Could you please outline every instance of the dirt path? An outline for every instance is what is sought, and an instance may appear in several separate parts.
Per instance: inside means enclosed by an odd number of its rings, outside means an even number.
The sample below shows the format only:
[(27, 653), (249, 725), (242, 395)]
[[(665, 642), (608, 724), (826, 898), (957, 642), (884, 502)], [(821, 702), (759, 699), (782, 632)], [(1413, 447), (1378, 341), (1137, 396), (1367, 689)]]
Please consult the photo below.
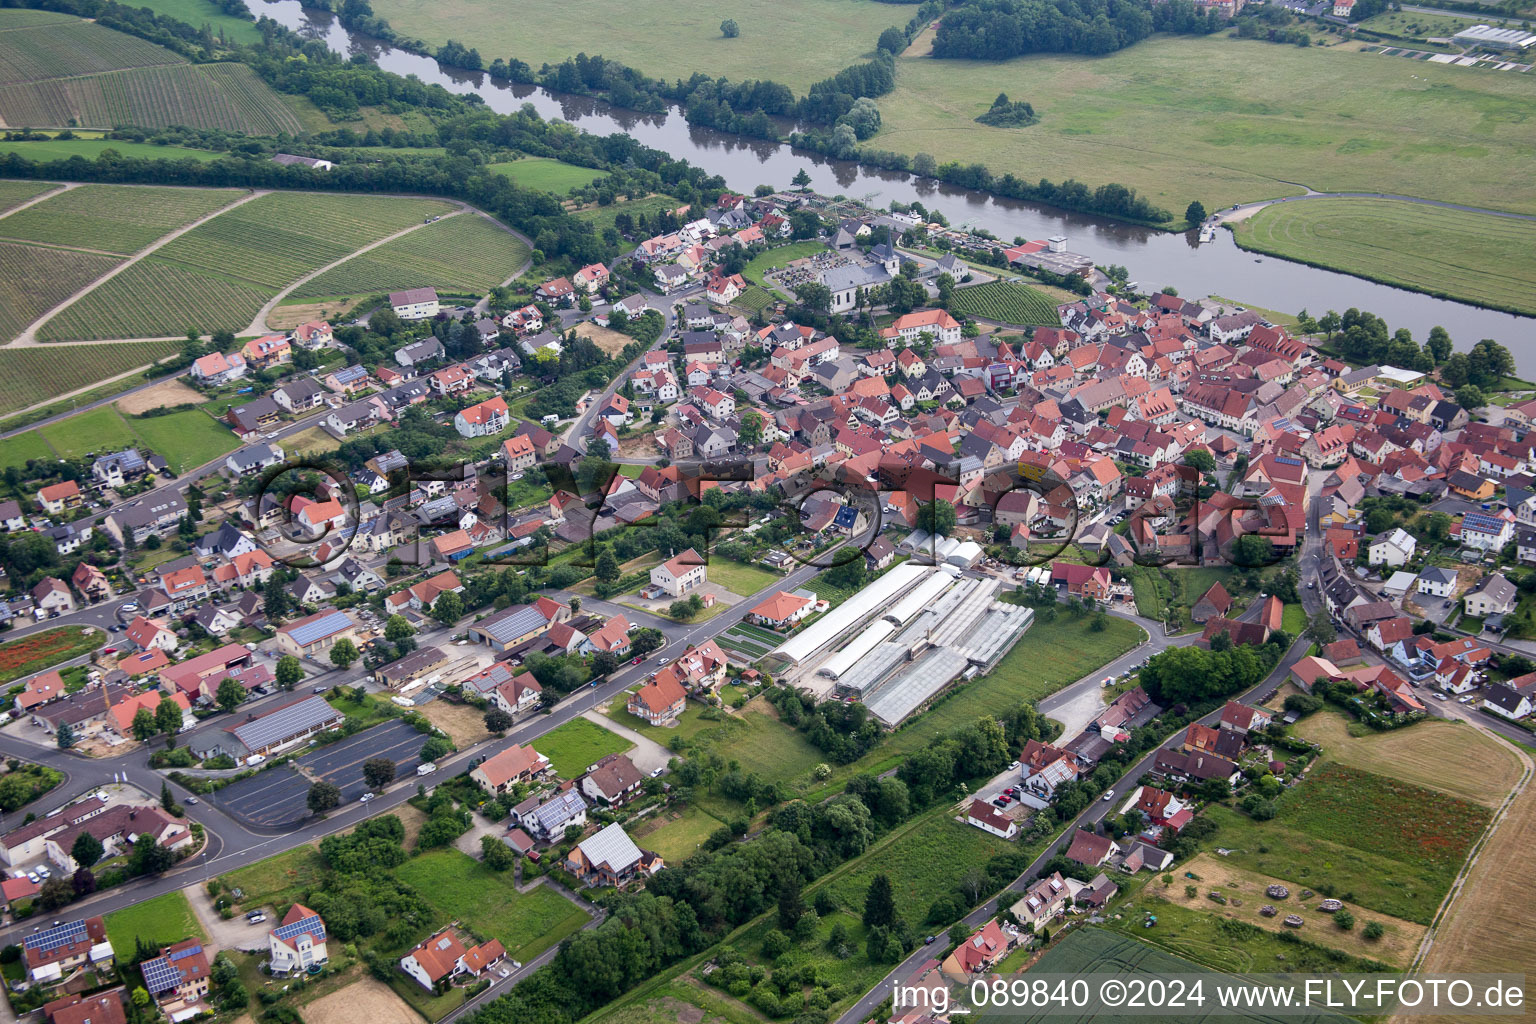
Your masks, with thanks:
[[(288, 295), (301, 285), (339, 265), (422, 228), (436, 221), (424, 221), (400, 230), (352, 252), (295, 280), (264, 304), (247, 327), (238, 334), (261, 334), (267, 332), (266, 321), (271, 311)], [(471, 209), (466, 203), (458, 203), (459, 209), (437, 217), (437, 221), (460, 215)]]
[(5, 211), (0, 214), (0, 221), (14, 214), (69, 190), (80, 187), (78, 183), (64, 183)]
[[(532, 265), (531, 255), (533, 248), (533, 242), (527, 236), (503, 223), (497, 218), (479, 209), (471, 208), (472, 212), (484, 218), (503, 230), (512, 234), (528, 245), (530, 254), (528, 258), (511, 275), (501, 282), (500, 287), (506, 287), (529, 270)], [(472, 311), (478, 316), (482, 316), (489, 310), (490, 296), (488, 295), (475, 304)]]
[[(9, 344), (9, 348), (44, 347), (36, 339), (36, 330), (53, 317), (79, 300), (86, 294), (182, 235), (200, 226), (210, 220), (236, 207), (266, 194), (268, 190), (255, 190), (164, 236), (154, 243), (80, 289), (35, 320)], [(124, 339), (139, 341), (164, 340), (176, 340), (171, 338), (155, 338), (151, 339)], [(93, 341), (84, 343), (99, 344), (107, 342)]]

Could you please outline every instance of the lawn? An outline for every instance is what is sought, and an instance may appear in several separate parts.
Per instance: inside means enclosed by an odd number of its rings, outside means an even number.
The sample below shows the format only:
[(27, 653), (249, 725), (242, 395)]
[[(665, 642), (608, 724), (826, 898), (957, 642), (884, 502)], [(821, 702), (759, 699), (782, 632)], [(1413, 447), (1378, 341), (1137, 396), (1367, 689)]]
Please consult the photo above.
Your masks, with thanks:
[(1352, 767), (1396, 777), (1406, 782), (1492, 807), (1500, 805), (1520, 776), (1520, 766), (1515, 754), (1502, 743), (1469, 726), (1432, 718), (1405, 729), (1351, 736), (1344, 716), (1330, 710), (1305, 717), (1292, 728), (1297, 736), (1323, 745), (1326, 759)]
[(1254, 593), (1239, 586), (1235, 580), (1238, 570), (1231, 566), (1217, 566), (1156, 568), (1139, 566), (1127, 567), (1124, 571), (1131, 581), (1138, 613), (1146, 617), (1169, 622), (1177, 629), (1192, 625), (1190, 610), (1214, 583), (1221, 582), (1239, 608), (1244, 596)]
[(678, 200), (670, 196), (658, 195), (635, 200), (616, 202), (605, 206), (595, 205), (576, 211), (574, 215), (593, 224), (596, 232), (600, 235), (604, 229), (615, 225), (615, 220), (620, 213), (628, 214), (638, 222), (642, 215), (648, 217), (660, 212), (677, 208)]
[(1449, 37), (1483, 20), (1482, 16), (1469, 14), (1465, 18), (1406, 11), (1386, 11), (1358, 22), (1360, 28), (1418, 40), (1434, 37)]
[[(484, 53), (519, 58), (538, 68), (543, 62), (557, 63), (580, 52), (607, 57), (667, 81), (699, 72), (712, 77), (725, 76), (734, 82), (765, 78), (787, 85), (798, 94), (849, 65), (869, 59), (882, 29), (905, 24), (912, 11), (863, 2), (845, 3), (834, 0), (739, 0), (727, 10), (698, 1), (638, 0), (610, 10), (613, 25), (594, 28), (592, 17), (573, 17), (572, 7), (557, 0), (529, 0), (518, 5), (518, 19), (497, 18), (500, 8), (489, 0), (382, 0), (375, 9), (399, 33), (438, 45), (453, 38)], [(740, 38), (726, 39), (718, 28), (725, 13), (740, 24)]]
[(38, 431), (28, 431), (5, 440), (0, 447), (0, 469), (12, 466), (22, 468), (31, 460), (38, 459), (50, 461), (58, 458)]
[[(1388, 192), (1536, 213), (1536, 180), (1516, 172), (1529, 157), (1527, 115), (1536, 83), (1519, 74), (1469, 74), (1464, 69), (1353, 52), (1346, 47), (1287, 47), (1231, 39), (1224, 33), (1210, 36), (1157, 36), (1107, 56), (1040, 55), (995, 62), (899, 58), (896, 90), (879, 100), (883, 129), (866, 145), (964, 163), (977, 162), (1025, 181), (1076, 178), (1092, 187), (1114, 181), (1136, 189), (1179, 221), (1189, 200), (1200, 199), (1208, 210), (1258, 198), (1302, 194), (1298, 181), (1318, 190)], [(994, 128), (974, 123), (1000, 92), (1032, 102), (1042, 121), (1026, 130)]]
[(136, 946), (136, 940), (141, 938), (157, 946), (168, 945), (189, 937), (196, 937), (205, 941), (207, 937), (197, 919), (186, 896), (180, 891), (174, 891), (106, 915), (105, 922), (109, 940), (126, 958)]
[(1536, 311), (1536, 222), (1386, 200), (1340, 198), (1276, 204), (1233, 226), (1235, 238), (1242, 247), (1391, 284), (1529, 315)]
[(624, 752), (632, 748), (632, 743), (597, 724), (582, 718), (576, 718), (553, 730), (535, 742), (536, 749), (550, 759), (552, 767), (562, 778), (573, 779), (586, 772), (587, 768), (608, 754)]
[(221, 35), (233, 42), (251, 44), (260, 42), (262, 37), (254, 21), (235, 17), (227, 14), (217, 5), (209, 0), (134, 0), (134, 7), (147, 7), (159, 14), (164, 14), (200, 29), (205, 25), (211, 28), (215, 36)]
[(588, 914), (554, 890), (542, 885), (525, 893), (518, 893), (512, 873), (497, 873), (456, 849), (430, 851), (408, 860), (395, 872), (400, 879), (411, 885), (444, 915), (444, 922), (455, 919), (480, 936), (499, 939), (513, 958), (525, 962), (579, 929), (588, 921)]
[(607, 172), (566, 163), (546, 157), (525, 157), (511, 162), (491, 164), (487, 169), (506, 177), (518, 185), (527, 188), (565, 194), (576, 188), (589, 184)]
[(61, 457), (76, 458), (91, 453), (118, 450), (132, 440), (133, 432), (114, 405), (99, 407), (40, 428), (40, 432)]
[(608, 709), (610, 717), (613, 721), (649, 736), (665, 746), (676, 736), (689, 741), (700, 733), (719, 725), (724, 713), (716, 709), (711, 709), (698, 702), (690, 701), (671, 727), (654, 726), (637, 716), (630, 714), (627, 709), (628, 691), (611, 701)]
[(240, 441), (226, 426), (198, 408), (157, 417), (132, 418), (128, 421), (131, 428), (154, 452), (166, 458), (171, 469), (180, 473), (212, 461), (239, 447)]
[(716, 555), (710, 559), (707, 571), (709, 580), (722, 586), (734, 593), (744, 597), (749, 596), (782, 581), (783, 577), (778, 574), (757, 566), (735, 562)]
[(271, 907), (280, 914), (311, 890), (322, 878), (326, 869), (325, 863), (315, 846), (303, 845), (221, 876), (227, 887), (241, 889), (244, 894), (239, 903), (242, 909)]
[(1285, 604), (1283, 610), (1282, 629), (1294, 637), (1298, 636), (1307, 629), (1308, 621), (1304, 607), (1299, 603)]
[(663, 811), (646, 820), (645, 824), (632, 831), (631, 836), (642, 847), (660, 854), (669, 865), (676, 866), (696, 851), (707, 838), (725, 823), (693, 805), (686, 805), (681, 812)]
[(0, 644), (0, 683), (5, 683), (87, 653), (102, 645), (107, 634), (99, 629), (76, 626), (66, 626), (41, 631)]
[(795, 261), (825, 251), (826, 246), (815, 240), (802, 240), (768, 250), (759, 254), (747, 263), (742, 273), (747, 280), (763, 287), (767, 287), (762, 275), (771, 268), (782, 268)]

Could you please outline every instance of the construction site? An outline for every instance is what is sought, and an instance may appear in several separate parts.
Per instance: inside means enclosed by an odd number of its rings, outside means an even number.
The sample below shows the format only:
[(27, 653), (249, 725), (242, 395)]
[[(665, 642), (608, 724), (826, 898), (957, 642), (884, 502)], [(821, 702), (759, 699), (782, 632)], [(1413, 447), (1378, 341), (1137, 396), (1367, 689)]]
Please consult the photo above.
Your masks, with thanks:
[(965, 577), (955, 565), (899, 564), (767, 654), (781, 681), (817, 694), (861, 701), (881, 724), (894, 728), (957, 680), (974, 678), (991, 670), (1033, 623), (1033, 611), (997, 599), (1001, 580)]

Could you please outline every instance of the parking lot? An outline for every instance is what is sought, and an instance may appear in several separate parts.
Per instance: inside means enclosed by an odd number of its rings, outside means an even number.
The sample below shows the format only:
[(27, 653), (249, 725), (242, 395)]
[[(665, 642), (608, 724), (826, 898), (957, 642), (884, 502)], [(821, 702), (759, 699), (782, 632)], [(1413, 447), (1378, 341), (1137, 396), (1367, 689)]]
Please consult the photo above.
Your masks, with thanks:
[[(366, 790), (362, 769), (365, 762), (372, 757), (386, 757), (396, 761), (398, 777), (411, 775), (419, 763), (419, 753), (427, 737), (404, 722), (394, 721), (379, 725), (299, 758), (296, 763), (318, 778), (331, 782), (341, 789), (343, 803), (358, 799)], [(311, 781), (293, 767), (286, 766), (269, 770), (220, 790), (212, 797), (226, 812), (249, 825), (264, 828), (285, 827), (308, 816), (307, 797)]]

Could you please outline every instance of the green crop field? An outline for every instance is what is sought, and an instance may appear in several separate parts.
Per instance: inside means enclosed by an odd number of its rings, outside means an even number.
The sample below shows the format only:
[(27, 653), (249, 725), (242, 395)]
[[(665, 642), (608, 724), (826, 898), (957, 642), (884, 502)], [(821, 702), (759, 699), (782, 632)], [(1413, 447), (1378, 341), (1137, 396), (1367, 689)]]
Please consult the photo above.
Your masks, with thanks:
[[(68, 159), (75, 156), (94, 161), (103, 152), (110, 149), (122, 156), (149, 159), (194, 159), (205, 162), (225, 155), (211, 151), (107, 139), (74, 139), (68, 140), (25, 141), (0, 141), (0, 155), (15, 153), (27, 159), (43, 162)], [(5, 91), (0, 86), (0, 95)]]
[[(1519, 173), (1531, 157), (1529, 115), (1536, 79), (1520, 74), (1468, 74), (1465, 69), (1355, 52), (1345, 46), (1293, 48), (1232, 39), (1223, 34), (1200, 37), (1159, 35), (1108, 56), (1041, 55), (996, 62), (899, 58), (896, 90), (879, 100), (883, 130), (867, 144), (875, 148), (985, 165), (997, 173), (1011, 172), (1023, 180), (1076, 178), (1092, 187), (1112, 181), (1128, 185), (1180, 218), (1189, 200), (1200, 199), (1209, 211), (1241, 201), (1301, 193), (1296, 181), (1321, 191), (1391, 192), (1522, 212), (1536, 212), (1536, 178)], [(1000, 92), (1033, 103), (1041, 122), (1026, 129), (992, 128), (974, 122)]]
[[(633, 0), (619, 9), (611, 31), (595, 31), (590, 19), (572, 16), (572, 8), (559, 0), (524, 0), (514, 21), (495, 16), (502, 9), (488, 0), (383, 0), (373, 9), (399, 32), (437, 45), (454, 38), (485, 53), (519, 58), (537, 67), (544, 62), (557, 63), (580, 52), (607, 57), (666, 80), (696, 72), (738, 80), (769, 79), (788, 85), (799, 94), (848, 65), (870, 58), (881, 30), (904, 24), (913, 15), (910, 7), (832, 0), (737, 0), (728, 10), (696, 0)], [(726, 15), (739, 22), (740, 37), (724, 39), (718, 26)]]
[(517, 184), (527, 188), (564, 194), (574, 188), (586, 185), (605, 175), (603, 171), (570, 164), (546, 157), (526, 157), (514, 161), (490, 165), (488, 169), (509, 178)]
[(1233, 226), (1236, 239), (1242, 247), (1351, 273), (1387, 283), (1528, 314), (1536, 313), (1536, 221), (1492, 216), (1386, 200), (1338, 198), (1276, 204)]
[(207, 938), (185, 895), (179, 891), (174, 891), (106, 915), (105, 922), (109, 939), (116, 949), (130, 950), (135, 948), (137, 938), (155, 946), (168, 945), (189, 937)]
[(55, 245), (78, 246), (127, 255), (137, 252), (162, 236), (225, 205), (246, 193), (241, 190), (188, 189), (110, 185), (88, 185), (68, 190), (0, 220), (0, 237)]
[(7, 31), (22, 28), (28, 28), (40, 25), (72, 23), (78, 20), (69, 15), (50, 11), (16, 8), (0, 9), (0, 31)]
[(69, 19), (63, 22), (55, 21), (0, 32), (0, 83), (26, 82), (96, 74), (128, 68), (187, 63), (182, 57), (154, 43), (77, 19)]
[(0, 214), (56, 187), (54, 183), (13, 180), (0, 180)]
[(437, 850), (421, 854), (405, 862), (395, 871), (400, 879), (414, 888), (442, 914), (441, 925), (455, 920), (482, 935), (499, 939), (512, 958), (526, 961), (581, 928), (589, 919), (586, 913), (555, 890), (544, 886), (519, 894), (515, 879), (511, 873), (498, 873), (457, 850)]
[(298, 193), (272, 193), (240, 205), (181, 236), (90, 293), (44, 325), (38, 335), (43, 341), (173, 336), (187, 331), (243, 330), (267, 299), (294, 279), (351, 251), (449, 207), (436, 200)]
[(106, 405), (40, 428), (38, 432), (60, 456), (72, 458), (121, 448), (134, 443), (164, 457), (173, 470), (182, 472), (213, 460), (239, 446), (238, 440), (228, 428), (201, 410), (194, 409), (155, 417), (123, 416), (114, 405)]
[[(9, 341), (41, 315), (118, 264), (117, 258), (98, 254), (0, 242), (0, 340)], [(11, 223), (8, 218), (0, 223), (0, 229)]]
[(182, 340), (94, 345), (74, 345), (49, 348), (0, 349), (0, 412), (10, 412), (52, 399), (166, 357), (180, 351)]
[(1059, 325), (1061, 321), (1056, 309), (1056, 304), (1048, 295), (1024, 285), (998, 281), (956, 290), (949, 306), (953, 311), (971, 316), (983, 317), (1015, 325)]
[[(90, 23), (73, 21), (0, 32), (0, 117), (10, 126), (109, 127), (128, 124), (152, 128), (176, 125), (257, 135), (296, 134), (304, 129), (292, 110), (245, 65), (234, 63), (192, 65), (170, 51), (140, 39)], [(230, 19), (255, 34), (252, 23)], [(178, 0), (194, 4), (207, 0)]]
[(482, 294), (511, 277), (528, 261), (530, 249), (520, 238), (488, 219), (475, 214), (459, 214), (422, 227), (385, 245), (354, 258), (310, 280), (290, 294), (292, 299), (361, 295), (428, 285), (449, 293)]
[(208, 0), (134, 0), (133, 6), (141, 8), (147, 7), (159, 14), (167, 15), (200, 29), (205, 25), (210, 27), (216, 37), (220, 35), (233, 42), (251, 44), (260, 42), (262, 37), (254, 21), (240, 18), (227, 14), (218, 6)]

